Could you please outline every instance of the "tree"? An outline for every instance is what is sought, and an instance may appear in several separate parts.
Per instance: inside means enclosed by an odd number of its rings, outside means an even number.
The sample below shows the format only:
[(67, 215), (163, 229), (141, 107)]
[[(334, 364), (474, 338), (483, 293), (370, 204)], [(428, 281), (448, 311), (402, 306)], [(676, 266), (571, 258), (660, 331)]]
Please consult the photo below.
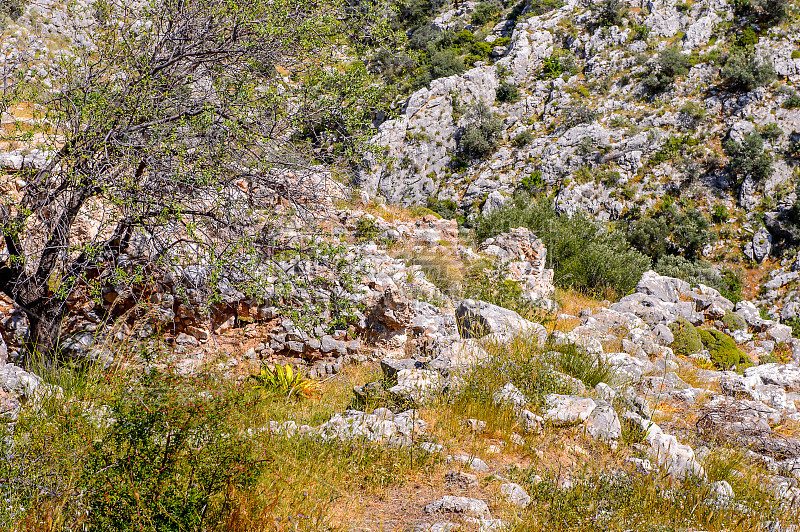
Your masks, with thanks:
[(480, 100), (471, 106), (464, 132), (459, 141), (459, 149), (465, 156), (476, 158), (486, 158), (495, 151), (498, 138), (502, 130), (502, 121), (495, 116), (490, 106), (485, 101)]
[(723, 150), (729, 158), (729, 169), (732, 176), (738, 180), (749, 176), (758, 181), (768, 178), (772, 172), (772, 156), (763, 150), (763, 140), (760, 134), (752, 131), (744, 136), (741, 144), (730, 138), (723, 142)]
[(765, 58), (760, 58), (756, 56), (755, 52), (738, 49), (735, 49), (729, 56), (720, 72), (722, 79), (729, 85), (731, 89), (749, 91), (757, 87), (765, 85), (775, 77), (775, 72), (771, 63)]
[[(135, 8), (123, 0), (102, 0), (93, 4), (92, 44), (52, 58), (50, 79), (24, 77), (40, 59), (20, 53), (14, 79), (7, 79), (0, 109), (30, 108), (34, 119), (6, 133), (3, 140), (23, 148), (44, 150), (47, 164), (25, 174), (27, 183), (20, 197), (9, 198), (0, 208), (0, 220), (5, 250), (0, 249), (0, 289), (22, 308), (29, 321), (28, 348), (47, 354), (60, 347), (62, 319), (82, 293), (100, 302), (107, 286), (146, 290), (156, 281), (172, 277), (193, 305), (209, 305), (239, 295), (316, 308), (304, 315), (334, 320), (349, 307), (341, 297), (348, 281), (339, 275), (346, 263), (335, 247), (315, 240), (309, 226), (339, 185), (333, 178), (337, 162), (346, 161), (363, 135), (359, 128), (379, 100), (363, 67), (332, 69), (343, 44), (380, 40), (386, 33), (371, 13), (361, 13), (336, 0), (320, 3), (309, 0), (251, 0), (243, 3), (218, 0), (152, 0)], [(89, 220), (89, 236), (79, 237), (77, 226)]]

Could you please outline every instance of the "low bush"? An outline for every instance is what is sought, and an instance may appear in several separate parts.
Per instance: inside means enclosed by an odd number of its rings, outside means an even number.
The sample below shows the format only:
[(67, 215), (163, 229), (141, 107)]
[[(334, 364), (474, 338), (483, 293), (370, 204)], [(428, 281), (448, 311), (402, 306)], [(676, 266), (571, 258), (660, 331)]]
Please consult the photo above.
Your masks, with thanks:
[(691, 323), (684, 319), (680, 318), (670, 325), (670, 329), (673, 334), (674, 340), (670, 346), (675, 354), (683, 356), (689, 356), (699, 352), (703, 349), (703, 345), (701, 341), (700, 335), (695, 327)]
[(692, 285), (702, 284), (716, 289), (725, 297), (735, 303), (742, 301), (742, 279), (740, 270), (728, 268), (723, 268), (719, 271), (706, 261), (700, 260), (690, 261), (681, 256), (673, 255), (665, 255), (655, 264), (654, 269), (661, 275), (682, 279)]
[(723, 142), (723, 149), (729, 160), (729, 172), (739, 181), (748, 176), (758, 181), (768, 178), (772, 172), (772, 157), (763, 148), (763, 140), (760, 134), (756, 132), (752, 132), (745, 135), (741, 144), (730, 138)]
[(652, 92), (660, 92), (669, 88), (674, 81), (675, 77), (685, 75), (691, 67), (691, 60), (689, 56), (685, 54), (676, 46), (671, 46), (662, 51), (658, 56), (657, 67), (644, 81), (646, 87)]
[(507, 344), (492, 343), (487, 346), (488, 359), (485, 363), (477, 365), (463, 377), (463, 383), (455, 399), (455, 403), (475, 403), (492, 404), (492, 395), (500, 388), (510, 382), (522, 392), (535, 407), (543, 404), (545, 395), (552, 393), (568, 394), (573, 392), (570, 384), (563, 379), (551, 365), (540, 357), (541, 351), (536, 338), (523, 335), (515, 337)]
[(512, 103), (518, 101), (520, 98), (519, 89), (516, 85), (503, 81), (496, 91), (496, 97), (499, 102), (506, 103)]
[(703, 213), (695, 209), (679, 210), (675, 206), (655, 212), (652, 216), (626, 222), (626, 236), (629, 242), (633, 247), (651, 258), (652, 262), (658, 262), (665, 254), (682, 255), (690, 261), (696, 259), (704, 246), (714, 241), (715, 236), (710, 227), (710, 222)]
[(479, 242), (514, 227), (525, 226), (542, 239), (548, 251), (547, 257), (548, 267), (554, 268), (556, 285), (567, 288), (574, 288), (594, 295), (605, 296), (607, 290), (626, 295), (631, 291), (651, 264), (648, 258), (630, 247), (621, 233), (608, 229), (581, 213), (568, 217), (558, 213), (547, 198), (535, 199), (524, 193), (519, 193), (503, 208), (478, 221), (476, 225), (476, 237)]
[(490, 107), (484, 101), (480, 101), (471, 107), (465, 129), (459, 140), (459, 151), (466, 156), (479, 159), (488, 157), (496, 150), (498, 138), (502, 130), (502, 121), (496, 117)]
[(529, 144), (533, 139), (533, 133), (529, 130), (524, 130), (515, 136), (512, 142), (516, 147), (521, 148)]
[(25, 12), (25, 7), (29, 0), (2, 0), (0, 3), (0, 19), (6, 16), (15, 21)]
[(594, 12), (598, 25), (602, 27), (615, 26), (621, 26), (623, 22), (623, 17), (627, 12), (627, 5), (620, 0), (603, 0), (600, 4), (595, 7)]
[(471, 23), (477, 26), (481, 26), (495, 20), (502, 10), (502, 5), (499, 1), (485, 0), (477, 5), (471, 16)]
[(733, 369), (740, 370), (752, 365), (752, 362), (746, 354), (737, 347), (735, 342), (731, 337), (720, 331), (713, 329), (702, 329), (699, 331), (701, 341), (709, 352), (712, 363), (717, 367), (724, 370), (728, 370)]
[(775, 73), (771, 63), (765, 58), (756, 56), (755, 52), (735, 49), (729, 56), (720, 72), (720, 74), (725, 83), (733, 90), (749, 91), (757, 87), (765, 85), (774, 79)]
[(535, 16), (538, 16), (549, 12), (564, 6), (566, 4), (561, 0), (531, 0), (529, 3), (528, 12)]
[(725, 315), (722, 320), (726, 327), (731, 331), (742, 330), (747, 331), (747, 323), (742, 317), (735, 313), (730, 311), (726, 311)]

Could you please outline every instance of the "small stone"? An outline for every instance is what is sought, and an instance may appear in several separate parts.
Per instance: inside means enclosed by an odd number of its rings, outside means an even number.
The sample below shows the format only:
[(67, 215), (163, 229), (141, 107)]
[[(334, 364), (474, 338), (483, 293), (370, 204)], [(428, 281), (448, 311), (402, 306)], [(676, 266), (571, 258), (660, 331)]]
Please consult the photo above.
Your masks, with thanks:
[(488, 465), (481, 459), (476, 457), (472, 457), (465, 455), (453, 455), (447, 457), (447, 461), (459, 462), (467, 465), (471, 468), (469, 469), (480, 472), (485, 472), (489, 470)]
[(522, 508), (526, 507), (531, 503), (531, 498), (520, 484), (512, 483), (505, 483), (500, 486), (500, 491), (508, 502)]
[(425, 513), (448, 513), (481, 518), (490, 519), (491, 515), (487, 504), (482, 500), (467, 497), (445, 496), (438, 500), (431, 503), (424, 508)]
[(470, 431), (474, 432), (479, 433), (483, 432), (486, 428), (487, 424), (485, 421), (479, 420), (472, 418), (464, 420), (465, 427), (466, 425)]
[(447, 484), (454, 485), (460, 488), (466, 489), (478, 486), (477, 476), (457, 470), (451, 470), (445, 474), (445, 481)]

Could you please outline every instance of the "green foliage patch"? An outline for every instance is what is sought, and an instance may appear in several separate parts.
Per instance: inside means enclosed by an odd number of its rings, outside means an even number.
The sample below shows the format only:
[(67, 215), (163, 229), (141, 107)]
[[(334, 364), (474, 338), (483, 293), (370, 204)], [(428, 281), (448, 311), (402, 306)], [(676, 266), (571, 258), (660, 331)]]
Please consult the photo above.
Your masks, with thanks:
[(712, 363), (717, 367), (724, 370), (734, 369), (741, 370), (753, 364), (746, 354), (737, 347), (735, 341), (728, 335), (720, 331), (713, 329), (702, 329), (699, 331), (701, 341), (709, 352)]
[(681, 317), (670, 325), (670, 329), (674, 336), (674, 340), (670, 347), (676, 355), (687, 356), (700, 352), (703, 347), (700, 335), (695, 327), (691, 323)]
[(514, 227), (526, 226), (543, 241), (548, 251), (547, 258), (548, 266), (554, 268), (556, 284), (563, 287), (571, 287), (591, 294), (602, 295), (608, 290), (621, 294), (628, 294), (640, 279), (643, 272), (650, 268), (650, 259), (630, 247), (621, 232), (608, 229), (579, 212), (569, 218), (556, 212), (548, 198), (535, 199), (524, 193), (519, 193), (503, 208), (478, 221), (476, 227), (476, 238), (481, 241)]

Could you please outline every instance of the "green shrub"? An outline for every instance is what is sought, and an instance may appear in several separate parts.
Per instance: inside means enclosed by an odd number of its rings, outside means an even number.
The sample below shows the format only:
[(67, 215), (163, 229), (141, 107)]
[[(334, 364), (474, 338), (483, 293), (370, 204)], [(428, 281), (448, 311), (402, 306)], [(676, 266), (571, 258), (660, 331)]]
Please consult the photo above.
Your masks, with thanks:
[(232, 489), (246, 489), (255, 484), (262, 466), (252, 453), (251, 446), (243, 436), (229, 432), (227, 421), (237, 407), (234, 397), (223, 394), (205, 396), (197, 394), (191, 387), (181, 387), (155, 372), (143, 377), (140, 385), (134, 385), (112, 403), (114, 425), (105, 437), (93, 443), (81, 474), (84, 488), (83, 503), (87, 509), (91, 530), (124, 531), (202, 530), (230, 512), (228, 492)]
[(759, 40), (759, 36), (755, 33), (751, 27), (746, 27), (742, 32), (736, 41), (736, 46), (745, 49), (752, 49), (757, 44)]
[(605, 292), (609, 290), (621, 294), (628, 294), (640, 279), (643, 272), (650, 268), (650, 262), (648, 258), (630, 247), (621, 233), (607, 228), (579, 213), (569, 217), (557, 213), (547, 198), (534, 199), (526, 193), (519, 193), (503, 208), (478, 221), (476, 225), (476, 237), (479, 242), (514, 227), (525, 226), (542, 239), (548, 251), (547, 257), (548, 267), (554, 268), (556, 284), (563, 287), (572, 287), (592, 294), (605, 296)]
[(650, 257), (652, 261), (657, 262), (666, 254), (682, 255), (691, 261), (697, 257), (704, 246), (714, 241), (715, 236), (710, 227), (710, 222), (699, 210), (691, 209), (682, 212), (672, 208), (659, 211), (653, 216), (627, 222), (626, 236), (630, 244), (639, 251)]
[(592, 123), (597, 117), (597, 112), (594, 110), (580, 105), (567, 108), (563, 112), (563, 125), (568, 129), (579, 125)]
[(713, 207), (712, 212), (712, 221), (715, 223), (721, 223), (726, 221), (729, 217), (729, 213), (726, 207), (722, 204), (718, 204)]
[(496, 117), (489, 106), (484, 101), (480, 101), (471, 107), (465, 130), (459, 141), (459, 151), (466, 156), (474, 158), (485, 158), (489, 156), (496, 150), (498, 138), (502, 129), (502, 121)]
[(24, 13), (26, 4), (28, 3), (28, 0), (2, 0), (0, 3), (0, 18), (6, 16), (15, 21)]
[(496, 91), (496, 97), (499, 102), (506, 103), (512, 103), (520, 100), (519, 89), (516, 85), (503, 81)]
[(691, 323), (682, 318), (677, 320), (670, 325), (670, 329), (674, 337), (674, 341), (670, 346), (675, 354), (683, 356), (689, 356), (699, 352), (703, 349), (703, 345), (701, 341), (700, 335), (695, 327)]
[(471, 24), (478, 26), (482, 26), (496, 19), (502, 10), (502, 4), (497, 1), (490, 1), (484, 0), (477, 5), (471, 16)]
[(733, 90), (738, 90), (749, 91), (757, 87), (765, 85), (774, 79), (775, 73), (771, 63), (765, 58), (757, 58), (754, 52), (738, 50), (732, 51), (720, 72), (725, 83)]
[(743, 330), (747, 331), (747, 323), (742, 317), (735, 313), (730, 311), (726, 311), (725, 315), (722, 320), (725, 325), (730, 331)]
[(671, 86), (675, 77), (685, 75), (691, 67), (691, 61), (689, 56), (682, 53), (679, 47), (675, 46), (671, 46), (662, 51), (659, 55), (657, 63), (658, 68), (647, 77), (644, 82), (646, 87), (652, 92), (660, 92), (665, 90)]
[(561, 0), (531, 0), (529, 4), (528, 12), (535, 16), (538, 16), (549, 12), (564, 6), (566, 4)]
[(595, 9), (595, 14), (598, 25), (602, 27), (615, 26), (621, 26), (623, 22), (623, 17), (627, 12), (626, 5), (620, 0), (603, 0)]
[(463, 217), (460, 213), (459, 208), (457, 203), (451, 199), (441, 200), (429, 197), (427, 201), (427, 208), (429, 209), (441, 217), (447, 219), (455, 219), (463, 222)]
[(556, 371), (551, 365), (540, 356), (541, 350), (535, 337), (516, 336), (507, 344), (492, 343), (487, 346), (488, 359), (484, 363), (475, 365), (464, 377), (454, 402), (492, 404), (492, 396), (500, 388), (510, 382), (520, 390), (534, 406), (543, 404), (545, 395), (552, 393), (568, 394), (573, 392), (572, 387)]
[(795, 92), (783, 103), (783, 107), (787, 109), (797, 108), (800, 107), (800, 94)]
[(524, 130), (515, 136), (512, 142), (516, 147), (521, 148), (529, 144), (533, 139), (533, 133), (529, 130)]
[(700, 338), (703, 344), (709, 352), (712, 363), (717, 367), (724, 370), (735, 369), (740, 370), (748, 366), (752, 365), (752, 361), (737, 347), (735, 342), (731, 337), (720, 331), (713, 329), (700, 329)]
[(776, 122), (772, 122), (760, 129), (760, 134), (762, 138), (767, 140), (773, 142), (779, 139), (783, 136), (783, 132)]
[(559, 49), (555, 49), (549, 58), (544, 58), (540, 77), (543, 79), (553, 79), (558, 77), (565, 73), (574, 74), (577, 70), (574, 56), (569, 50)]
[(518, 189), (524, 192), (535, 192), (543, 188), (544, 188), (545, 184), (540, 171), (534, 170), (527, 176), (521, 179), (518, 186)]
[(357, 221), (354, 234), (356, 239), (360, 242), (365, 242), (374, 240), (378, 236), (379, 230), (377, 223), (374, 220), (366, 218), (361, 218)]
[(461, 73), (466, 69), (464, 62), (457, 54), (454, 50), (447, 49), (435, 52), (430, 59), (430, 66), (429, 70), (431, 79), (436, 79)]
[(723, 142), (723, 150), (729, 158), (729, 171), (738, 181), (748, 176), (758, 181), (768, 178), (772, 172), (772, 157), (763, 148), (763, 140), (760, 134), (752, 132), (745, 135), (741, 144), (730, 138)]
[(793, 59), (800, 59), (800, 50), (794, 50), (793, 52), (792, 50), (791, 57)]

